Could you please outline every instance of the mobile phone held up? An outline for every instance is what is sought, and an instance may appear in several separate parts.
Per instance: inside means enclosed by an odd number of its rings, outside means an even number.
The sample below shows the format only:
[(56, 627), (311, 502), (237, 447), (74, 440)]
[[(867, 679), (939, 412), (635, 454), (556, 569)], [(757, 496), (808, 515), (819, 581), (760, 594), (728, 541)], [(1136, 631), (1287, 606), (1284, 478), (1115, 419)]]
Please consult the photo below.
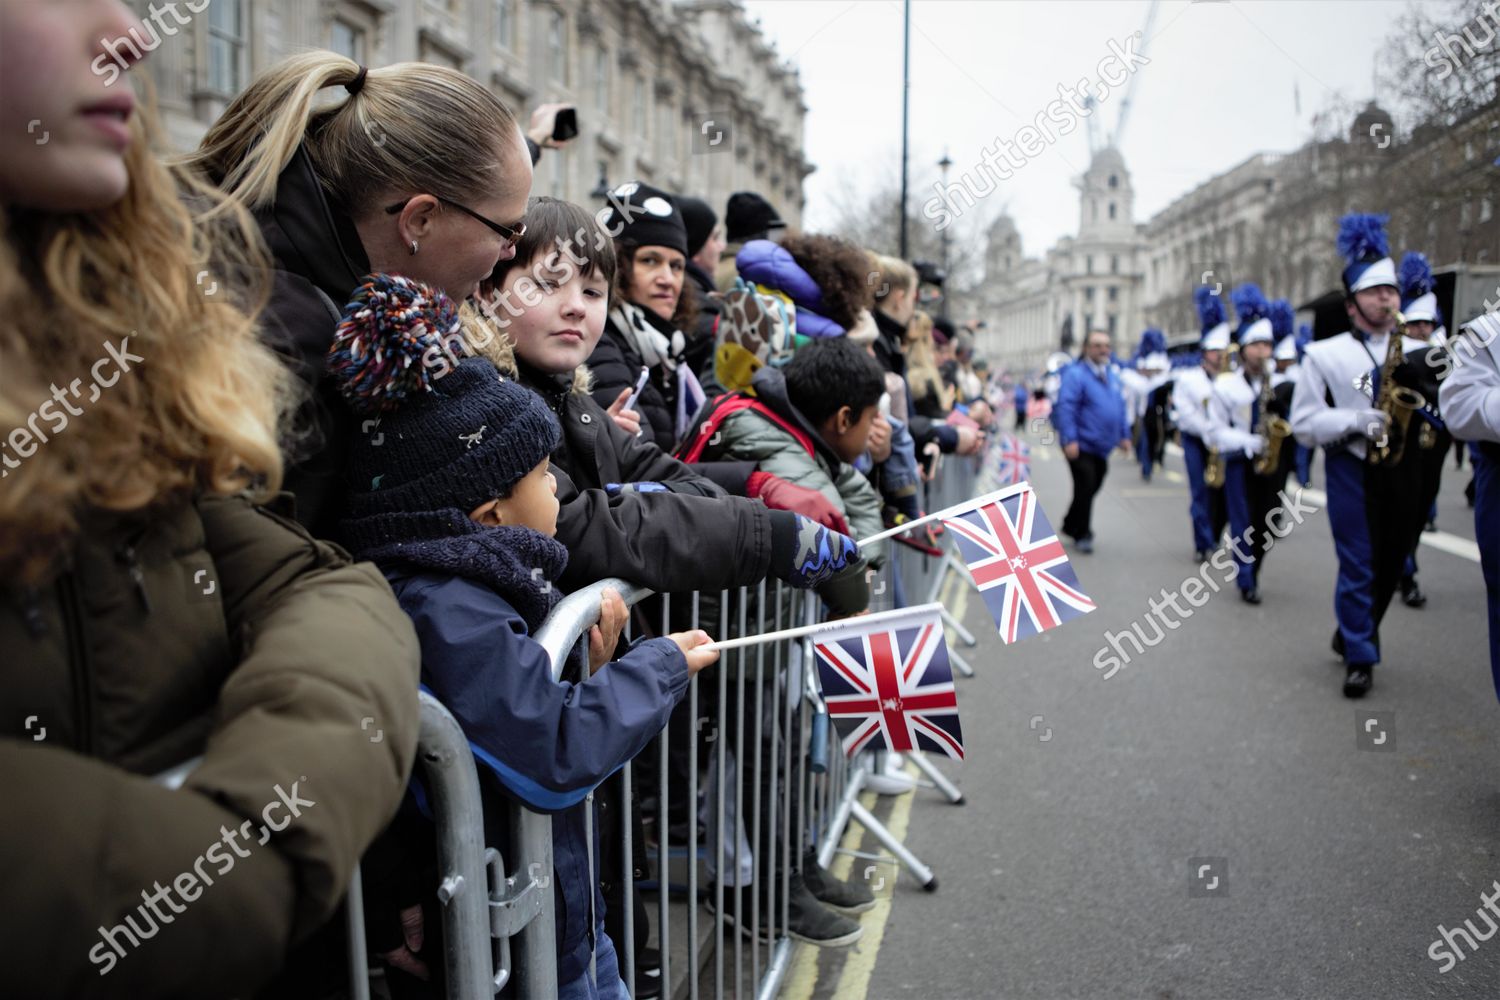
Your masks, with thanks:
[(578, 132), (577, 116), (575, 107), (570, 106), (560, 109), (555, 116), (552, 137), (553, 141), (560, 142), (571, 140), (577, 136)]
[(622, 411), (629, 411), (634, 409), (641, 391), (644, 387), (649, 376), (649, 367), (642, 366), (638, 379), (634, 386), (632, 393), (626, 400), (622, 407)]

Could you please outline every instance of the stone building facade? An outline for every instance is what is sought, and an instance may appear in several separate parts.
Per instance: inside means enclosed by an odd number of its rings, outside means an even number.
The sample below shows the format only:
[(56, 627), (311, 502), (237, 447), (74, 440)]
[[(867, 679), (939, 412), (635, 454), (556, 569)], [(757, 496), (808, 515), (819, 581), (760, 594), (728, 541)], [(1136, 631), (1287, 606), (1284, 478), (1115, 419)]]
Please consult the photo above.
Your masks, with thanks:
[[(233, 96), (263, 69), (290, 54), (314, 47), (330, 48), (375, 68), (412, 59), (452, 66), (483, 82), (523, 120), (543, 102), (576, 104), (580, 134), (561, 151), (544, 151), (532, 191), (590, 204), (602, 180), (609, 186), (634, 179), (703, 197), (720, 210), (733, 190), (758, 190), (795, 226), (801, 223), (804, 178), (813, 170), (802, 151), (805, 107), (798, 71), (777, 53), (735, 0), (205, 0), (176, 3), (180, 16), (151, 18), (165, 27), (148, 63), (174, 146), (191, 149)], [(153, 8), (152, 0), (130, 0), (144, 18)]]
[(1339, 217), (1353, 211), (1388, 213), (1392, 253), (1421, 250), (1439, 271), (1455, 265), (1500, 264), (1500, 105), (1492, 104), (1446, 128), (1420, 127), (1403, 137), (1389, 114), (1372, 101), (1353, 118), (1345, 135), (1308, 143), (1291, 153), (1258, 153), (1192, 189), (1139, 226), (1131, 220), (1129, 175), (1117, 150), (1102, 149), (1081, 181), (1079, 235), (1062, 239), (1041, 257), (1026, 258), (1012, 220), (1002, 215), (989, 229), (982, 313), (991, 330), (983, 345), (1000, 364), (1024, 370), (1038, 368), (1049, 352), (1076, 344), (1085, 328), (1115, 329), (1119, 353), (1127, 354), (1146, 326), (1159, 326), (1170, 336), (1190, 338), (1199, 330), (1191, 293), (1200, 282), (1218, 286), (1224, 294), (1243, 281), (1256, 281), (1271, 298), (1286, 297), (1300, 308), (1339, 288), (1342, 264), (1335, 247)]

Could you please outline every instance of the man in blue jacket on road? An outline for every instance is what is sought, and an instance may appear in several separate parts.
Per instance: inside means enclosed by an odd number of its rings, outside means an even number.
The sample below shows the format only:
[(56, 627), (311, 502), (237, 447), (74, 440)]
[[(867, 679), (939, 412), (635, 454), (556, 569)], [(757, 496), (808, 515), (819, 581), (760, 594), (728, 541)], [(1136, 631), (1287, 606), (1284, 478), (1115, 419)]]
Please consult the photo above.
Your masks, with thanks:
[(1118, 373), (1111, 364), (1111, 341), (1109, 333), (1095, 330), (1088, 334), (1081, 359), (1064, 369), (1052, 418), (1063, 452), (1069, 463), (1074, 489), (1072, 503), (1061, 525), (1061, 531), (1075, 540), (1077, 551), (1087, 554), (1093, 551), (1091, 520), (1092, 502), (1107, 473), (1109, 454), (1115, 446), (1128, 453), (1130, 449), (1128, 416)]

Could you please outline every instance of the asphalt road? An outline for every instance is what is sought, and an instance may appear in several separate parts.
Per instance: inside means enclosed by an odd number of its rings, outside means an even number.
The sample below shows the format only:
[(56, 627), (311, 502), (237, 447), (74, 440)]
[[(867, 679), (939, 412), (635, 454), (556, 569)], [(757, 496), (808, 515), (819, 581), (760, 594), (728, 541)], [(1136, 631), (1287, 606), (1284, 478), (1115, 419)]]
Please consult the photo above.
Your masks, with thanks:
[[(1110, 679), (1093, 664), (1107, 632), (1121, 632), (1148, 614), (1148, 599), (1194, 575), (1180, 456), (1146, 485), (1131, 462), (1117, 455), (1095, 510), (1096, 551), (1073, 559), (1081, 582), (1100, 606), (1094, 613), (1017, 646), (1002, 646), (977, 599), (968, 601), (966, 620), (982, 643), (968, 654), (979, 675), (958, 685), (969, 760), (942, 767), (960, 782), (969, 801), (959, 808), (920, 788), (907, 825), (906, 843), (939, 872), (941, 890), (928, 896), (905, 876), (895, 891), (866, 996), (882, 998), (1339, 998), (1500, 997), (1500, 937), (1480, 944), (1459, 963), (1428, 957), (1440, 925), (1490, 927), (1475, 913), (1500, 873), (1500, 713), (1487, 667), (1483, 586), (1477, 561), (1424, 545), (1419, 551), (1427, 608), (1392, 607), (1383, 630), (1384, 655), (1371, 696), (1358, 703), (1341, 697), (1342, 669), (1329, 650), (1335, 561), (1325, 512), (1308, 516), (1267, 558), (1259, 608), (1243, 605), (1230, 585)], [(1054, 526), (1071, 498), (1066, 465), (1054, 448), (1034, 445), (1033, 483)], [(1461, 495), (1469, 470), (1454, 475), (1449, 464), (1438, 527), (1472, 541), (1472, 516)]]

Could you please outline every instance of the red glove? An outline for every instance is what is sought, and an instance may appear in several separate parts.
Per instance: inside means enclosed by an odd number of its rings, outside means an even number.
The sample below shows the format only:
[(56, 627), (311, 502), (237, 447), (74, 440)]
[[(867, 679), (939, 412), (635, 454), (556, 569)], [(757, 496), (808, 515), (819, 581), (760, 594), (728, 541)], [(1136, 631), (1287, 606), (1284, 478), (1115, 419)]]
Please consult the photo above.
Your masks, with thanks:
[(797, 485), (770, 474), (758, 471), (751, 474), (747, 481), (747, 495), (753, 498), (759, 498), (770, 508), (798, 513), (833, 531), (846, 535), (850, 533), (845, 516), (820, 491)]

